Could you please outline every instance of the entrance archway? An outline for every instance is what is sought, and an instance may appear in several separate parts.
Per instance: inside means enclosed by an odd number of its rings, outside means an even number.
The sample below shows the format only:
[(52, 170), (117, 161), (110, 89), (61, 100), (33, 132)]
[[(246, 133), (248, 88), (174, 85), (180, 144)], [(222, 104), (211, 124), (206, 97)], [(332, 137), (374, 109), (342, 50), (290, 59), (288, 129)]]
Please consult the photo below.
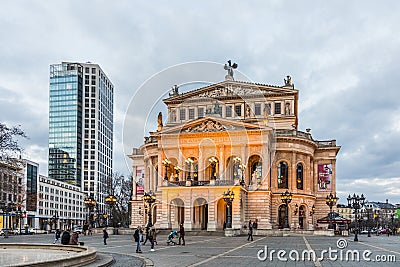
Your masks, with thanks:
[(217, 203), (217, 229), (222, 230), (224, 225), (224, 223), (226, 223), (227, 218), (226, 206), (226, 202), (225, 202), (222, 197)]
[(286, 205), (280, 205), (278, 209), (278, 217), (279, 229), (283, 229), (285, 224), (286, 212), (286, 207), (287, 209)]
[(172, 228), (178, 228), (180, 223), (184, 223), (184, 204), (183, 200), (179, 198), (174, 198), (176, 199), (171, 200), (170, 205), (170, 214), (169, 212), (170, 219), (169, 217), (171, 224)]
[(207, 229), (208, 219), (208, 205), (207, 201), (203, 198), (199, 198), (194, 201), (193, 210), (193, 229), (198, 229), (205, 230)]

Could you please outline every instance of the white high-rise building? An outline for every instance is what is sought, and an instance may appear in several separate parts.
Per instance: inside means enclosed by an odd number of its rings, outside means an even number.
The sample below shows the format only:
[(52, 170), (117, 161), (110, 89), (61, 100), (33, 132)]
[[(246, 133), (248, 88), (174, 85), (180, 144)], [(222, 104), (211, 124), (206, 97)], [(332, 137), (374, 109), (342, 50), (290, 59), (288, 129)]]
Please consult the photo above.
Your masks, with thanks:
[(49, 178), (58, 180), (81, 188), (82, 192), (96, 200), (97, 204), (97, 210), (101, 213), (105, 211), (105, 198), (108, 194), (106, 186), (112, 176), (113, 150), (113, 120), (114, 86), (98, 64), (86, 63), (65, 62), (50, 66), (49, 152), (49, 165), (48, 174)]

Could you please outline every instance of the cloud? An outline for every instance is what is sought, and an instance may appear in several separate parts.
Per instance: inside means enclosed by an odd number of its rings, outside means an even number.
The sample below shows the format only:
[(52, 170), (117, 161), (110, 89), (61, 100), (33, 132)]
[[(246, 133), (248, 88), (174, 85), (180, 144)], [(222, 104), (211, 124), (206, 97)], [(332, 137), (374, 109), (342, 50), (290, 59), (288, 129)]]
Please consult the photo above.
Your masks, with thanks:
[[(173, 77), (160, 81), (147, 90), (137, 105), (139, 112), (129, 113), (131, 99), (144, 82), (159, 71), (180, 63), (198, 61), (224, 62), (230, 58), (239, 64), (239, 70), (257, 82), (282, 86), (285, 75), (291, 75), (299, 91), (300, 129), (311, 128), (314, 139), (335, 139), (342, 147), (337, 160), (338, 189), (349, 182), (367, 177), (391, 181), (395, 188), (398, 183), (400, 156), (395, 145), (399, 143), (399, 82), (400, 37), (397, 33), (400, 22), (398, 1), (386, 1), (384, 5), (375, 1), (352, 2), (338, 1), (328, 3), (311, 1), (257, 1), (253, 2), (209, 1), (198, 3), (179, 1), (160, 3), (124, 0), (111, 3), (104, 1), (69, 1), (60, 2), (46, 1), (6, 1), (0, 10), (0, 33), (3, 38), (0, 47), (0, 120), (15, 125), (21, 124), (31, 139), (23, 141), (27, 152), (32, 153), (31, 160), (45, 161), (48, 138), (48, 101), (49, 65), (65, 61), (98, 62), (115, 85), (114, 126), (114, 168), (125, 172), (126, 153), (142, 143), (147, 131), (154, 130), (157, 112), (164, 107), (156, 105), (151, 111), (152, 105), (176, 83), (193, 78), (187, 73), (175, 73)], [(212, 69), (216, 81), (224, 80), (224, 70)], [(373, 183), (364, 187), (366, 194), (377, 190)], [(136, 127), (124, 129), (132, 124)], [(374, 195), (379, 200), (382, 196)]]

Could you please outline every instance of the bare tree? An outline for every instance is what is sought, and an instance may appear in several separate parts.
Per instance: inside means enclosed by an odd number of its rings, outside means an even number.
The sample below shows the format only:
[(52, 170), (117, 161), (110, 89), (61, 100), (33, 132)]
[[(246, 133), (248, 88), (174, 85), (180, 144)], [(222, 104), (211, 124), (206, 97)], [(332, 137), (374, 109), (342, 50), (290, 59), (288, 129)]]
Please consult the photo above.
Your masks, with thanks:
[(15, 126), (9, 127), (4, 123), (0, 122), (0, 153), (2, 154), (6, 154), (10, 153), (11, 155), (16, 152), (21, 152), (22, 149), (19, 144), (17, 140), (16, 140), (18, 137), (27, 138), (26, 133), (19, 127), (21, 126)]
[(115, 227), (119, 225), (124, 226), (130, 224), (130, 202), (132, 191), (132, 176), (126, 177), (122, 174), (118, 172), (115, 172), (112, 177), (110, 182), (108, 184), (108, 193), (116, 197), (116, 202), (112, 209), (113, 223)]

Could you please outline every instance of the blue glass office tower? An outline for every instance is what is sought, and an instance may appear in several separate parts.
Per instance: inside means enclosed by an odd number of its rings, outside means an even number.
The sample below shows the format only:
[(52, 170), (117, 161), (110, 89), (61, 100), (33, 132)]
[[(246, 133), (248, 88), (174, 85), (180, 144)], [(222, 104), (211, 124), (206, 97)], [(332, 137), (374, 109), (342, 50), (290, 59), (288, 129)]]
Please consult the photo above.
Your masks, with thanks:
[(58, 180), (77, 186), (81, 186), (82, 152), (82, 96), (83, 92), (82, 83), (82, 65), (75, 63), (64, 63), (50, 66), (50, 98), (49, 121), (49, 166), (48, 173), (49, 177)]
[(49, 162), (48, 177), (80, 187), (88, 196), (95, 198), (101, 209), (104, 204), (104, 198), (108, 193), (105, 188), (108, 181), (112, 174), (113, 144), (113, 85), (98, 64), (86, 63), (75, 63), (65, 62), (50, 66), (50, 100), (49, 123)]

